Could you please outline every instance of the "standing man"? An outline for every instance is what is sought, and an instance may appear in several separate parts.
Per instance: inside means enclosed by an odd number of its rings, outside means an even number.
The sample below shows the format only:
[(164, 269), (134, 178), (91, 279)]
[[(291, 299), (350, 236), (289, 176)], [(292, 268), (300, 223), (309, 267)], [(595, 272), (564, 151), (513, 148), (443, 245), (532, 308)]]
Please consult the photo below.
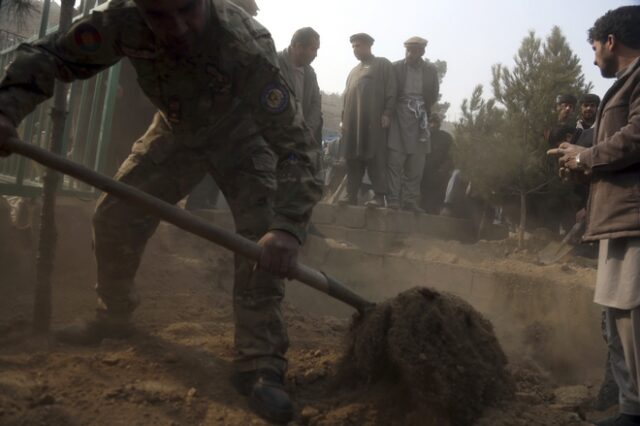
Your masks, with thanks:
[(428, 116), (439, 95), (439, 82), (436, 67), (423, 59), (428, 41), (419, 37), (412, 37), (404, 43), (406, 50), (405, 59), (394, 63), (397, 86), (397, 105), (390, 129), (388, 143), (388, 164), (387, 168), (389, 193), (388, 198), (390, 208), (407, 210), (418, 213), (423, 211), (418, 205), (420, 194), (420, 187), (425, 164), (425, 157), (430, 151), (430, 141), (428, 125)]
[(387, 140), (387, 133), (395, 107), (396, 91), (396, 82), (391, 62), (385, 58), (373, 56), (371, 49), (375, 39), (363, 32), (350, 37), (354, 55), (360, 62), (349, 74), (346, 85), (342, 117), (342, 147), (347, 164), (347, 197), (342, 204), (357, 205), (359, 192), (365, 172), (367, 172), (375, 194), (373, 199), (365, 204), (371, 207), (386, 207), (385, 196), (387, 192), (386, 160)]
[(424, 171), (421, 184), (421, 204), (426, 213), (436, 215), (440, 214), (443, 206), (449, 179), (454, 169), (451, 151), (454, 141), (451, 134), (441, 129), (441, 118), (439, 114), (432, 114), (429, 121), (430, 139), (431, 150), (426, 156)]
[(625, 6), (608, 12), (597, 20), (588, 33), (595, 55), (595, 62), (604, 77), (617, 79), (604, 97), (596, 118), (594, 146), (590, 148), (564, 143), (557, 149), (550, 150), (550, 154), (560, 156), (561, 173), (585, 174), (590, 177), (591, 185), (587, 213), (587, 227), (584, 241), (599, 241), (600, 247), (597, 279), (594, 301), (605, 307), (606, 330), (613, 374), (620, 391), (619, 416), (595, 423), (601, 426), (625, 426), (640, 425), (640, 272), (640, 200), (637, 195), (640, 178), (640, 6)]
[(592, 146), (593, 144), (594, 131), (593, 126), (595, 122), (597, 110), (601, 101), (598, 95), (592, 94), (584, 94), (580, 100), (580, 115), (576, 127), (578, 129), (578, 133), (575, 139), (575, 143), (588, 148)]
[(570, 94), (561, 94), (556, 97), (556, 104), (555, 108), (557, 116), (556, 124), (548, 131), (548, 137), (547, 137), (549, 145), (554, 148), (565, 142), (570, 141), (576, 133), (575, 130), (576, 126), (573, 114), (575, 110), (577, 102), (577, 98)]
[(289, 47), (278, 54), (279, 63), (281, 72), (292, 88), (297, 102), (302, 111), (306, 123), (310, 128), (316, 142), (320, 148), (322, 144), (322, 131), (323, 121), (321, 109), (321, 96), (316, 74), (311, 64), (317, 56), (320, 45), (320, 35), (312, 28), (306, 27), (298, 30), (294, 33)]
[[(320, 154), (278, 69), (277, 54), (269, 32), (236, 6), (224, 0), (117, 0), (107, 3), (91, 15), (77, 21), (67, 33), (53, 35), (32, 44), (23, 44), (0, 84), (0, 154), (3, 141), (17, 136), (16, 125), (41, 102), (52, 96), (55, 79), (67, 82), (90, 77), (128, 56), (136, 69), (140, 86), (158, 110), (146, 134), (134, 144), (132, 153), (119, 169), (115, 178), (173, 204), (181, 200), (208, 172), (213, 175), (230, 206), (238, 233), (257, 242), (263, 248), (259, 266), (236, 255), (233, 299), (235, 323), (235, 385), (259, 415), (276, 422), (288, 422), (292, 416), (292, 404), (284, 386), (288, 340), (281, 304), (285, 292), (282, 277), (291, 277), (313, 207), (321, 195), (321, 188), (315, 177), (316, 156)], [(97, 274), (98, 305), (95, 320), (59, 331), (58, 340), (71, 343), (96, 343), (105, 338), (125, 337), (132, 333), (132, 315), (139, 302), (133, 282), (147, 242), (158, 226), (158, 219), (106, 193), (99, 200), (93, 221)]]

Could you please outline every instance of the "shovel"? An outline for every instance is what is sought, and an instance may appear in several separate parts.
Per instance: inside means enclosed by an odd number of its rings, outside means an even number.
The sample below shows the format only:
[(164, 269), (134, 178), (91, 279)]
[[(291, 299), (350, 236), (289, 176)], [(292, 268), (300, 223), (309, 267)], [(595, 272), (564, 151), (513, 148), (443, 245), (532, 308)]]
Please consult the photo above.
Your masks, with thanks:
[[(179, 228), (208, 240), (250, 260), (258, 262), (260, 258), (262, 249), (258, 244), (246, 238), (220, 227), (214, 225), (177, 207), (126, 184), (117, 181), (58, 155), (52, 153), (37, 146), (25, 143), (14, 138), (2, 143), (10, 151), (31, 159), (49, 168), (72, 177), (99, 189), (143, 210)], [(363, 314), (375, 306), (372, 302), (367, 301), (336, 280), (323, 273), (298, 262), (293, 277), (303, 283), (331, 297), (351, 306)]]
[(584, 225), (584, 221), (580, 221), (573, 225), (573, 226), (560, 243), (556, 242), (552, 242), (542, 249), (538, 254), (538, 261), (545, 265), (549, 265), (557, 261), (569, 253), (574, 247), (569, 243), (576, 235), (580, 233)]

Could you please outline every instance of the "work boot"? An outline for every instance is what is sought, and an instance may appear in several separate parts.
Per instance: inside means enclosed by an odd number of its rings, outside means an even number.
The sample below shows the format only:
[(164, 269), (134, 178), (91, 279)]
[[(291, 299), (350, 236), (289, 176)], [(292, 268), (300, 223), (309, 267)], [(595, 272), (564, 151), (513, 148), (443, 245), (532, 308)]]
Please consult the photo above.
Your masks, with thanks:
[(595, 423), (596, 426), (640, 426), (640, 416), (630, 415), (621, 413), (616, 416), (610, 417), (602, 420)]
[(84, 321), (72, 324), (54, 332), (55, 339), (60, 342), (66, 344), (87, 346), (100, 344), (103, 339), (125, 339), (132, 336), (136, 331), (128, 316), (120, 318), (111, 318), (103, 314), (98, 314), (95, 320)]
[(258, 370), (249, 372), (235, 373), (232, 378), (232, 382), (237, 391), (241, 394), (248, 397), (249, 405), (254, 412), (260, 416), (272, 422), (279, 423), (287, 423), (293, 419), (293, 405), (289, 396), (284, 387), (284, 380), (282, 374), (270, 369), (260, 369)]
[(382, 208), (386, 207), (385, 199), (384, 195), (382, 195), (376, 194), (371, 200), (366, 202), (364, 206), (371, 208)]

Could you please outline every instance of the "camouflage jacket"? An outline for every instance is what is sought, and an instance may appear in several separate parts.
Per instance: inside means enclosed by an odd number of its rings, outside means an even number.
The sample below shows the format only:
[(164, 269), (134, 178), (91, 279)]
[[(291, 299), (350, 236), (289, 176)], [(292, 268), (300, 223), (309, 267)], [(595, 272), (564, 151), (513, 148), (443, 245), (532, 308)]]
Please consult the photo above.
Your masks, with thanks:
[(47, 37), (32, 44), (21, 44), (16, 59), (8, 68), (0, 84), (0, 112), (17, 124), (40, 103), (53, 95), (55, 78), (65, 82), (88, 78), (128, 57), (136, 69), (140, 86), (160, 112), (180, 143), (195, 148), (204, 148), (215, 143), (216, 135), (232, 136), (237, 139), (257, 133), (261, 133), (278, 158), (277, 174), (278, 186), (275, 203), (275, 217), (271, 228), (290, 232), (303, 242), (306, 235), (306, 227), (313, 207), (321, 195), (320, 183), (314, 178), (316, 161), (319, 153), (288, 86), (279, 71), (277, 54), (269, 32), (235, 5), (224, 0), (208, 0), (210, 17), (208, 27), (198, 52), (186, 58), (177, 58), (170, 56), (158, 42), (131, 0), (113, 0), (74, 24), (68, 32)]

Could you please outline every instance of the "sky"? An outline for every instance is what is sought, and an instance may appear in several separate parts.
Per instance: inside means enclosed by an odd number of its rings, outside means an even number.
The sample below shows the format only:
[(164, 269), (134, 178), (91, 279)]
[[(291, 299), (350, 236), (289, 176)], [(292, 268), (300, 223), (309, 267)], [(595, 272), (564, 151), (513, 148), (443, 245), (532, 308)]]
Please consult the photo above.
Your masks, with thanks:
[(317, 73), (320, 87), (322, 91), (342, 93), (348, 72), (358, 63), (352, 54), (349, 38), (352, 33), (365, 32), (374, 37), (373, 53), (393, 61), (404, 58), (403, 42), (413, 36), (420, 36), (430, 41), (425, 56), (431, 60), (445, 60), (449, 69), (441, 87), (442, 99), (451, 103), (447, 120), (458, 120), (462, 100), (470, 96), (474, 87), (479, 84), (485, 85), (485, 95), (490, 95), (491, 65), (501, 63), (510, 67), (523, 38), (533, 29), (538, 37), (546, 38), (555, 24), (560, 27), (570, 46), (580, 59), (586, 79), (594, 84), (594, 92), (602, 97), (613, 81), (601, 78), (599, 70), (593, 63), (593, 53), (586, 39), (588, 28), (608, 10), (624, 5), (640, 5), (640, 0), (370, 0), (256, 0), (261, 9), (257, 18), (272, 34), (278, 50), (287, 47), (295, 30), (309, 25), (321, 34), (321, 48), (313, 65)]

